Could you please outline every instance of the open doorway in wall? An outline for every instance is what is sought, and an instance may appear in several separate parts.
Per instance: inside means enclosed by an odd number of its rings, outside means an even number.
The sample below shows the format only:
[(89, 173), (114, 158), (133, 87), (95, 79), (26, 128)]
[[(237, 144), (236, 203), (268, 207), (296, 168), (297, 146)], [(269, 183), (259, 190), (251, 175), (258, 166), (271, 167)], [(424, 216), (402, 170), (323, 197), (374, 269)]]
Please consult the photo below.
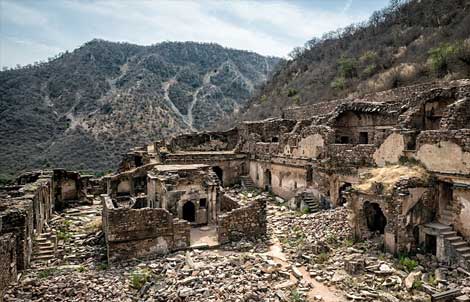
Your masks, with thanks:
[(351, 184), (346, 182), (341, 185), (339, 189), (338, 200), (338, 206), (342, 206), (346, 203), (346, 199), (344, 195), (352, 186)]
[(425, 242), (425, 251), (434, 255), (436, 255), (437, 247), (437, 237), (433, 235), (427, 234), (426, 233)]
[(268, 169), (266, 169), (264, 173), (264, 186), (266, 191), (269, 191), (271, 189), (272, 185), (272, 178), (271, 171)]
[(213, 170), (216, 174), (219, 180), (221, 185), (223, 186), (223, 171), (219, 166), (215, 166), (211, 168), (213, 169)]
[(195, 222), (195, 206), (193, 202), (189, 201), (188, 201), (183, 205), (182, 212), (183, 219), (188, 221), (189, 222)]
[(380, 234), (384, 234), (386, 223), (387, 225), (387, 220), (380, 207), (377, 203), (374, 203), (366, 202), (363, 208), (367, 226), (370, 232), (375, 232)]

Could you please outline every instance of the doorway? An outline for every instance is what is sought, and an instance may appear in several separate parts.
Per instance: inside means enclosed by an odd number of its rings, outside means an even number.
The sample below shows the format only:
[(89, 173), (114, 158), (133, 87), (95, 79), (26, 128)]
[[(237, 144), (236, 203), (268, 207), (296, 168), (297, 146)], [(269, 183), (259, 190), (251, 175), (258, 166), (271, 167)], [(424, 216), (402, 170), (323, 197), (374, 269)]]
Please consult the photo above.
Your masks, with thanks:
[(219, 180), (221, 185), (223, 186), (223, 171), (219, 166), (215, 166), (211, 168), (213, 169), (213, 170), (216, 174)]
[(271, 172), (268, 168), (264, 173), (264, 178), (265, 190), (268, 191), (271, 189), (272, 177)]
[(189, 222), (195, 222), (195, 206), (193, 202), (189, 201), (187, 201), (183, 206), (182, 210), (183, 214), (182, 212), (183, 219)]
[(364, 213), (368, 229), (372, 232), (377, 232), (381, 234), (384, 234), (385, 227), (387, 223), (387, 220), (380, 207), (377, 203), (372, 203), (366, 202), (364, 205)]

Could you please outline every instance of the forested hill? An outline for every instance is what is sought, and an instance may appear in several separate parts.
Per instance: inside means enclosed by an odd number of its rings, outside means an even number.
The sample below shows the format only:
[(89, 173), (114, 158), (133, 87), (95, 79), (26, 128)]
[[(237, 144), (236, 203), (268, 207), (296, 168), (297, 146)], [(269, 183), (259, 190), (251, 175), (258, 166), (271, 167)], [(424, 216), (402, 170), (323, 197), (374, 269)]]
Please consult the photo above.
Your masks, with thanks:
[(470, 77), (470, 0), (425, 0), (403, 1), (395, 0), (386, 8), (373, 14), (367, 22), (356, 24), (326, 34), (321, 38), (315, 38), (305, 43), (305, 46), (294, 49), (291, 54), (292, 59), (285, 62), (273, 76), (271, 80), (253, 97), (244, 112), (238, 119), (261, 119), (273, 116), (280, 116), (282, 108), (312, 103), (351, 95), (355, 96), (370, 92), (386, 90), (392, 88), (442, 79), (446, 80)]
[(47, 62), (0, 72), (0, 178), (9, 178), (19, 171), (50, 166), (97, 171), (111, 170), (130, 147), (144, 144), (174, 133), (210, 128), (221, 118), (239, 109), (266, 80), (280, 59), (271, 57), (264, 57), (255, 53), (225, 48), (219, 45), (188, 42), (167, 42), (149, 46), (93, 40), (73, 51), (58, 55)]

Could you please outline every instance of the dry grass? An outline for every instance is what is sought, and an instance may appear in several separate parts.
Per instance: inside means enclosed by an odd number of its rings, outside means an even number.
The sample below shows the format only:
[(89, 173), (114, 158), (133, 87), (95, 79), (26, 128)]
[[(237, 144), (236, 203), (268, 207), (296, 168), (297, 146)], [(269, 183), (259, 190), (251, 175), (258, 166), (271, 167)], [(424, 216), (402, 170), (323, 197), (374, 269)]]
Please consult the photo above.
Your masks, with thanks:
[(360, 184), (352, 186), (353, 188), (359, 191), (367, 192), (371, 191), (374, 183), (382, 183), (385, 192), (390, 192), (395, 184), (404, 177), (407, 178), (415, 178), (425, 180), (428, 178), (428, 174), (424, 168), (418, 165), (412, 166), (396, 165), (379, 168), (375, 168), (361, 174), (360, 176), (361, 180)]
[(88, 233), (94, 233), (100, 230), (101, 230), (102, 224), (102, 218), (100, 217), (98, 217), (84, 225), (84, 230)]

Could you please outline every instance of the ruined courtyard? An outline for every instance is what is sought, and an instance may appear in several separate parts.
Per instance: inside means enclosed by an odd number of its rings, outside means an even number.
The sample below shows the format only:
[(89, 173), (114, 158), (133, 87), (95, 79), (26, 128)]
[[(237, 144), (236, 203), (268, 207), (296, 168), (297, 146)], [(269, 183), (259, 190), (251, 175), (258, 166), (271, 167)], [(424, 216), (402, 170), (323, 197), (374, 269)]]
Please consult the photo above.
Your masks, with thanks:
[(470, 80), (432, 83), (389, 90), (354, 99), (342, 99), (286, 109), (281, 118), (241, 123), (229, 131), (189, 133), (135, 148), (125, 153), (117, 171), (99, 178), (61, 169), (30, 172), (19, 176), (15, 184), (0, 188), (0, 244), (1, 264), (0, 287), (4, 301), (352, 301), (470, 301)]

